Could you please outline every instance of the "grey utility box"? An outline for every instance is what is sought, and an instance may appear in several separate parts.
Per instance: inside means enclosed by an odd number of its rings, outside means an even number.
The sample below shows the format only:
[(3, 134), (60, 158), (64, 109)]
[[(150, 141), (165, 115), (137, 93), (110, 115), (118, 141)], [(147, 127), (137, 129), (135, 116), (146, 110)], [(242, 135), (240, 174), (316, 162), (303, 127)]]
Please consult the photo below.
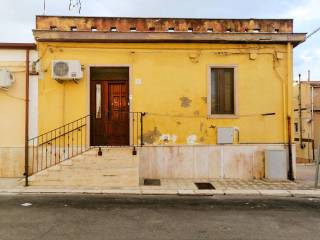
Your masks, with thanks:
[(220, 127), (218, 128), (217, 129), (217, 144), (233, 144), (234, 140), (234, 128), (232, 127)]
[(266, 149), (265, 152), (265, 176), (267, 179), (274, 180), (287, 180), (288, 168), (288, 163), (287, 159), (286, 150), (284, 149)]

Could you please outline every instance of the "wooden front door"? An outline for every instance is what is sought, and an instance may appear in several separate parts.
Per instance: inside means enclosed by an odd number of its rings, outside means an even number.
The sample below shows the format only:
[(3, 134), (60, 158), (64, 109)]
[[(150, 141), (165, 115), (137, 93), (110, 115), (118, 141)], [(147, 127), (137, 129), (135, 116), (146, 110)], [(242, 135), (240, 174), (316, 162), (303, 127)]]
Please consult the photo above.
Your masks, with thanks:
[(129, 91), (128, 80), (93, 80), (91, 83), (91, 122), (91, 146), (125, 146), (129, 145), (129, 122), (130, 118), (129, 107)]

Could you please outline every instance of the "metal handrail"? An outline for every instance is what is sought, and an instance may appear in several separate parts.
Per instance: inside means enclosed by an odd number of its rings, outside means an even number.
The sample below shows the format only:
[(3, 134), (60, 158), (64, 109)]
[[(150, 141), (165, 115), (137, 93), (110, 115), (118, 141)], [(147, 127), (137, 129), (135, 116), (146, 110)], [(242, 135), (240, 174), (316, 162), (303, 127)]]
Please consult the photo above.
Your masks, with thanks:
[(112, 113), (111, 114), (115, 112), (120, 113), (124, 113), (128, 114), (129, 121), (132, 123), (128, 123), (131, 125), (131, 142), (130, 146), (136, 147), (137, 146), (143, 146), (144, 144), (143, 128), (144, 122), (144, 117), (145, 117), (147, 113), (145, 112), (131, 111), (115, 110), (113, 111), (108, 111), (104, 113), (104, 115), (107, 119), (111, 116), (108, 114)]
[(83, 117), (73, 121), (62, 126), (49, 131), (43, 134), (39, 135), (36, 137), (29, 139), (29, 141), (31, 141), (35, 139), (43, 136), (50, 133), (62, 128), (63, 128), (76, 122), (84, 118), (90, 117), (92, 115), (87, 115)]
[[(26, 186), (28, 186), (28, 177), (41, 171), (77, 156), (87, 151), (91, 148), (88, 140), (89, 138), (88, 131), (91, 119), (91, 115), (87, 115), (83, 117), (35, 137), (29, 139), (28, 143), (29, 153), (27, 156), (27, 165), (25, 174), (26, 182)], [(144, 146), (143, 133), (143, 119), (146, 114), (145, 112), (137, 112), (117, 111), (120, 112), (127, 112), (129, 115), (129, 121), (132, 121), (130, 130), (131, 132), (131, 142), (130, 146), (133, 146), (135, 152), (135, 146)]]
[(26, 168), (25, 176), (26, 178), (26, 187), (28, 183), (28, 177), (36, 173), (44, 170), (83, 153), (90, 149), (90, 145), (87, 140), (88, 138), (88, 128), (90, 120), (90, 114), (66, 124), (62, 126), (49, 131), (38, 136), (33, 138), (29, 139), (28, 143), (29, 153), (27, 157), (28, 168)]

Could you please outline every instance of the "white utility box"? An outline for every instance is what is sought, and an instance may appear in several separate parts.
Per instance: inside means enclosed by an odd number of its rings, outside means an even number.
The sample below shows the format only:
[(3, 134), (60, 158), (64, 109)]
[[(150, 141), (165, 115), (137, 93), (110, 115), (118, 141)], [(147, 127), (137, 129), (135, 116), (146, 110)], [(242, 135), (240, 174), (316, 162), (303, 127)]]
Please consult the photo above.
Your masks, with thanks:
[(234, 128), (232, 127), (218, 127), (217, 130), (217, 144), (233, 144), (234, 142)]
[(287, 180), (288, 178), (287, 173), (288, 175), (288, 164), (286, 150), (284, 149), (266, 149), (265, 152), (265, 176), (267, 179), (274, 180)]
[(3, 88), (7, 89), (12, 86), (13, 82), (14, 84), (14, 79), (12, 73), (9, 71), (5, 69), (0, 69), (0, 88)]

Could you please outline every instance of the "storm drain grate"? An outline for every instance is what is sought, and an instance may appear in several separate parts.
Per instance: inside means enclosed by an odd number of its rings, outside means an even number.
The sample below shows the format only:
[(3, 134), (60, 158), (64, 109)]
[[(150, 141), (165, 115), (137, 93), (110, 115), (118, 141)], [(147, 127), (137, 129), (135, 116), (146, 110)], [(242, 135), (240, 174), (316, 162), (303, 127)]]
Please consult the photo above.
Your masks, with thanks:
[(210, 183), (206, 182), (203, 182), (199, 183), (195, 183), (195, 184), (199, 190), (213, 190), (216, 188)]
[(161, 183), (160, 179), (144, 179), (144, 185), (147, 186), (160, 186), (161, 184)]

